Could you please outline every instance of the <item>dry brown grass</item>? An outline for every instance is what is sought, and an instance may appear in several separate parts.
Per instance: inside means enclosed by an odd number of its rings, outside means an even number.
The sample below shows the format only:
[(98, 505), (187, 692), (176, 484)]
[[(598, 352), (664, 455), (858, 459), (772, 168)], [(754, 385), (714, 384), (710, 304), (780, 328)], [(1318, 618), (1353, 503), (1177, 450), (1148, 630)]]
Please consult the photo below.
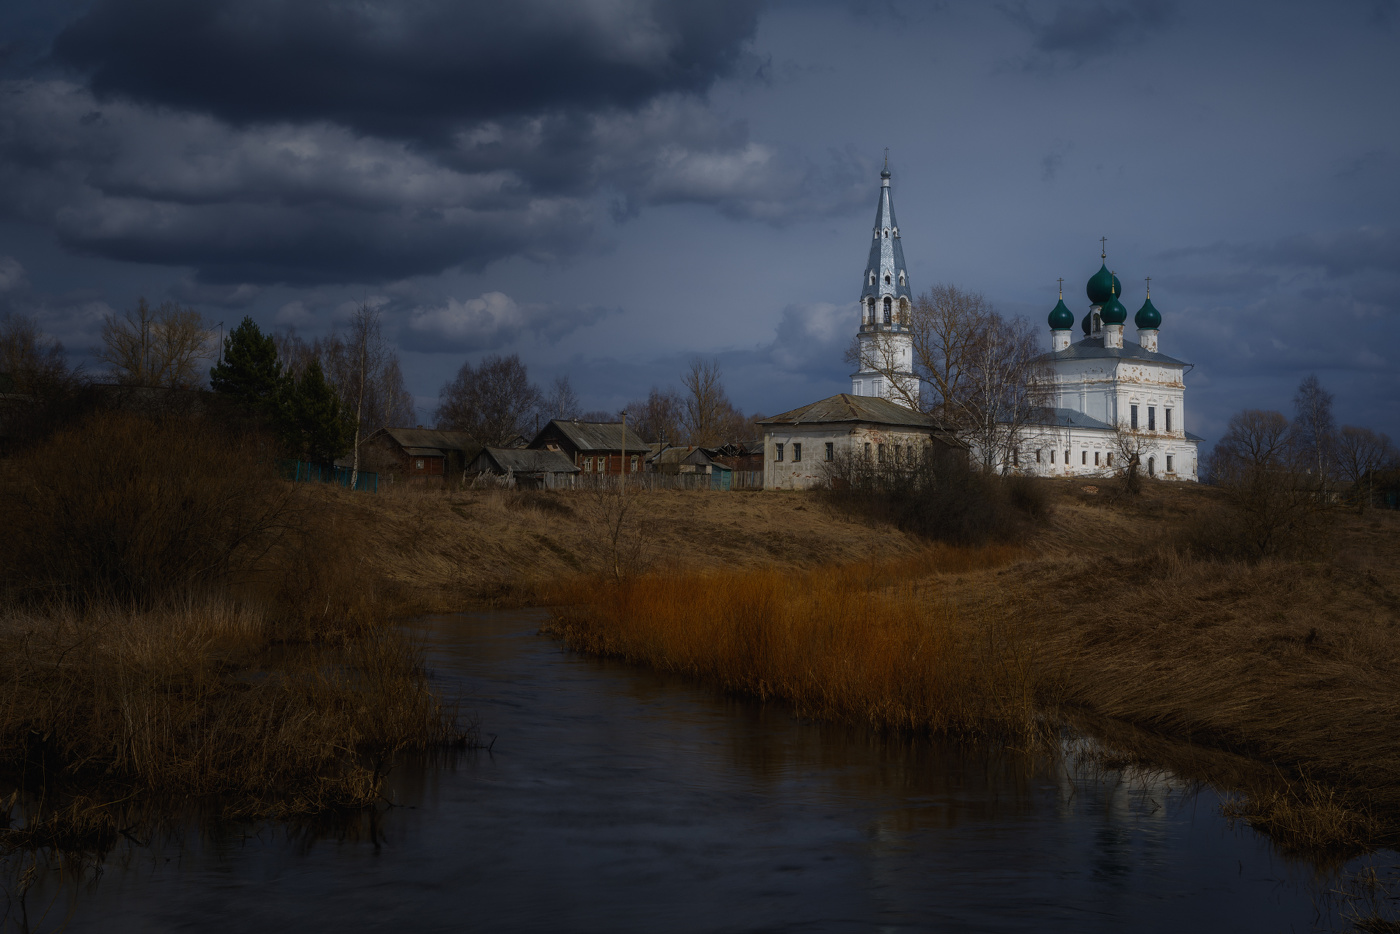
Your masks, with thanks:
[(188, 418), (160, 420), (102, 414), (1, 466), (0, 522), (11, 532), (0, 546), (0, 784), (17, 790), (18, 824), (0, 824), (0, 846), (62, 846), (82, 837), (98, 848), (111, 838), (112, 810), (130, 802), (198, 796), (211, 799), (225, 815), (288, 815), (370, 805), (379, 795), (386, 765), (399, 750), (463, 742), (454, 711), (431, 691), (418, 654), (388, 615), (392, 610), (353, 519), (324, 508), (313, 491), (277, 480), (260, 441)]
[(226, 815), (310, 813), (330, 808), (366, 806), (378, 797), (383, 766), (396, 751), (455, 740), (453, 713), (428, 689), (418, 658), (396, 630), (375, 626), (333, 642), (285, 644), (262, 612), (215, 597), (150, 609), (123, 612), (109, 607), (12, 610), (0, 617), (0, 769), (20, 787), (66, 805), (75, 795), (114, 800), (166, 794), (217, 796)]
[(1018, 550), (1001, 546), (981, 549), (932, 548), (901, 559), (794, 572), (765, 570), (650, 575), (620, 582), (597, 579), (562, 587), (556, 596), (569, 606), (558, 611), (552, 629), (575, 648), (696, 676), (733, 692), (788, 701), (799, 714), (874, 726), (968, 736), (1035, 737), (1044, 723), (1036, 717), (1037, 662), (1018, 628), (969, 621), (916, 580), (929, 574), (1005, 564)]
[[(1100, 723), (1129, 723), (1175, 746), (1167, 765), (1245, 794), (1231, 812), (1295, 848), (1313, 851), (1395, 843), (1400, 830), (1400, 515), (1335, 516), (1330, 536), (1308, 559), (1240, 561), (1194, 558), (1185, 545), (1206, 513), (1223, 507), (1212, 489), (1148, 482), (1140, 498), (1086, 492), (1081, 484), (1055, 484), (1048, 523), (1026, 541), (1024, 558), (1008, 563), (952, 548), (927, 565), (868, 558), (919, 547), (889, 528), (852, 522), (799, 494), (676, 494), (647, 503), (652, 514), (677, 517), (662, 529), (686, 530), (655, 548), (660, 569), (621, 586), (592, 584), (569, 591), (535, 582), (513, 591), (517, 599), (576, 601), (596, 608), (565, 616), (560, 628), (577, 647), (702, 676), (736, 690), (786, 698), (810, 715), (958, 730), (976, 719), (977, 704), (954, 695), (986, 690), (937, 666), (978, 645), (979, 633), (997, 633), (1037, 667), (1028, 677), (1043, 711)], [(480, 521), (498, 508), (522, 538), (545, 535), (562, 542), (588, 538), (586, 519), (483, 500), (453, 504)], [(568, 571), (540, 553), (543, 575), (590, 580), (604, 569), (579, 552)], [(1180, 749), (1231, 754), (1259, 767), (1246, 770)], [(764, 540), (764, 529), (801, 529), (780, 543)], [(851, 594), (879, 606), (868, 623)], [(924, 667), (937, 689), (911, 687)], [(699, 508), (682, 520), (677, 514), (688, 496)], [(502, 564), (517, 561), (506, 546), (495, 551)], [(482, 537), (499, 545), (501, 530), (486, 530)], [(1156, 743), (1129, 741), (1129, 748), (1156, 749)], [(853, 569), (812, 570), (855, 562)]]

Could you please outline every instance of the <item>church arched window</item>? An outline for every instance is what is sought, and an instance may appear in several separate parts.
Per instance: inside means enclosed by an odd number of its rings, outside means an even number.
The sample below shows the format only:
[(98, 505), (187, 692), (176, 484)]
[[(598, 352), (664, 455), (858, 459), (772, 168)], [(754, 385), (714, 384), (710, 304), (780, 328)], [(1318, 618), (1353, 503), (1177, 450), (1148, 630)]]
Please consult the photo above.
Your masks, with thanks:
[(885, 280), (885, 284), (891, 284), (891, 276), (887, 273), (884, 278)]
[(892, 323), (892, 299), (888, 296), (884, 298), (884, 324), (888, 325)]
[(902, 287), (906, 285), (906, 279), (905, 272), (901, 269), (899, 276), (899, 283)]
[(876, 280), (876, 276), (875, 271), (871, 270), (868, 275), (868, 285), (874, 285)]
[(909, 304), (906, 299), (900, 299), (900, 325), (907, 327), (910, 325), (910, 317)]
[(866, 307), (867, 309), (867, 318), (868, 322), (873, 324), (875, 320), (875, 300), (872, 298), (868, 300)]

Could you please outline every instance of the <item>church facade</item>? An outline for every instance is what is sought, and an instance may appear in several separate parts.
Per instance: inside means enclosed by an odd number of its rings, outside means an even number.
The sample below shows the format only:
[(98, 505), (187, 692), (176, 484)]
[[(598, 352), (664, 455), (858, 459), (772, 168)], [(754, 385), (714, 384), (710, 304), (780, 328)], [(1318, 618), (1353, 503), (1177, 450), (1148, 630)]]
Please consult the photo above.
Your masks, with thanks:
[(1024, 431), (1009, 468), (1037, 476), (1107, 476), (1118, 473), (1135, 457), (1143, 474), (1158, 479), (1197, 481), (1199, 437), (1185, 431), (1185, 374), (1191, 364), (1160, 352), (1158, 340), (1162, 317), (1150, 299), (1150, 284), (1143, 304), (1134, 317), (1135, 341), (1124, 338), (1128, 311), (1120, 300), (1122, 285), (1101, 255), (1101, 269), (1089, 279), (1085, 290), (1091, 306), (1080, 323), (1083, 338), (1072, 341), (1075, 317), (1061, 297), (1049, 316), (1051, 350), (1042, 359), (1043, 410)]

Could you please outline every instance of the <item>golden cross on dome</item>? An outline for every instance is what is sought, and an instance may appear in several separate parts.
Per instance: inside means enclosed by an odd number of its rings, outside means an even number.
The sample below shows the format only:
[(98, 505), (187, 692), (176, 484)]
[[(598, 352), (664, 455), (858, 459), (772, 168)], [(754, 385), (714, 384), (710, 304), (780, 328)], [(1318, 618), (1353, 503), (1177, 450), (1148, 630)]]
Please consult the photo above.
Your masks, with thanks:
[(1146, 284), (1147, 288), (1147, 298), (1151, 299), (1150, 298), (1150, 285), (1151, 277), (1145, 277)]
[(1106, 237), (1101, 237), (1101, 258), (1106, 260)]
[(1059, 296), (1062, 300), (1063, 296), (1063, 277), (1058, 277), (1059, 289)]

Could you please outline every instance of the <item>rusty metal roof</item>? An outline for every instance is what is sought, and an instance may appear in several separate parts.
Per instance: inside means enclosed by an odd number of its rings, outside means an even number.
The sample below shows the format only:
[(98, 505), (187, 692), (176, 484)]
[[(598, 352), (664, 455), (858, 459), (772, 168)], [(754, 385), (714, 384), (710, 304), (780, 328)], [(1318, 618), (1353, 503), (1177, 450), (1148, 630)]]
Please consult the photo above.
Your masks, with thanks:
[(759, 420), (758, 425), (797, 425), (802, 424), (856, 422), (876, 424), (932, 428), (936, 430), (947, 430), (944, 426), (931, 416), (878, 397), (856, 395), (841, 393), (788, 412)]
[[(580, 451), (617, 451), (623, 448), (622, 422), (608, 423), (586, 422), (554, 418), (530, 443), (531, 448), (541, 443), (541, 436), (552, 424)], [(629, 425), (626, 430), (626, 450), (641, 454), (651, 447)]]

